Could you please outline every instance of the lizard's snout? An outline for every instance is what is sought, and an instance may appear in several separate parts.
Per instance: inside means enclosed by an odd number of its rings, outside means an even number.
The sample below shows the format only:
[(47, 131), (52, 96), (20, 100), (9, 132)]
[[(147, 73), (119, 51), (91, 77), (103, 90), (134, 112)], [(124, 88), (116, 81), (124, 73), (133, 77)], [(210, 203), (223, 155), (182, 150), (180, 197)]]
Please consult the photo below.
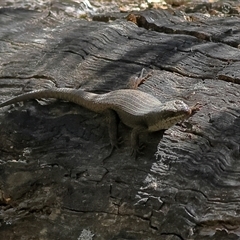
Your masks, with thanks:
[(191, 108), (186, 104), (182, 101), (178, 100), (177, 99), (174, 103), (176, 110), (179, 111), (187, 112), (187, 113), (191, 114)]

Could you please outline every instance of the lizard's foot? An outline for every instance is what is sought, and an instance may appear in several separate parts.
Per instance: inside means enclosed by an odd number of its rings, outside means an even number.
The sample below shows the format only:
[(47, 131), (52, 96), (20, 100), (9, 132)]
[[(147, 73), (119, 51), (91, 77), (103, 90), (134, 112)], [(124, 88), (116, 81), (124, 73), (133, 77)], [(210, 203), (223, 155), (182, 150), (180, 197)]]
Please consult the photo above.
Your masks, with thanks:
[(203, 105), (198, 102), (193, 106), (191, 107), (191, 111), (190, 116), (192, 116), (193, 115), (201, 109)]
[(120, 137), (117, 139), (117, 143), (113, 145), (115, 146), (114, 147), (118, 149), (119, 148), (119, 144), (120, 145), (124, 142), (122, 137)]
[(103, 165), (107, 159), (111, 156), (114, 150), (114, 146), (111, 146), (110, 152), (106, 155), (108, 156), (105, 156), (102, 160)]
[(114, 148), (119, 149), (119, 144), (120, 146), (123, 142), (122, 136), (121, 138), (120, 136), (116, 141), (111, 141), (110, 146), (111, 144), (111, 152), (113, 152)]
[(141, 145), (137, 147), (133, 147), (131, 152), (131, 156), (133, 156), (136, 161), (137, 157), (139, 154), (142, 155), (144, 154), (142, 150), (145, 148), (145, 144), (141, 144)]
[(123, 139), (120, 137), (119, 137), (116, 142), (112, 142), (109, 144), (108, 145), (108, 146), (111, 145), (111, 147), (110, 151), (108, 155), (102, 159), (102, 162), (105, 163), (105, 162), (112, 154), (115, 148), (118, 149), (119, 149), (119, 144), (120, 146), (123, 142)]

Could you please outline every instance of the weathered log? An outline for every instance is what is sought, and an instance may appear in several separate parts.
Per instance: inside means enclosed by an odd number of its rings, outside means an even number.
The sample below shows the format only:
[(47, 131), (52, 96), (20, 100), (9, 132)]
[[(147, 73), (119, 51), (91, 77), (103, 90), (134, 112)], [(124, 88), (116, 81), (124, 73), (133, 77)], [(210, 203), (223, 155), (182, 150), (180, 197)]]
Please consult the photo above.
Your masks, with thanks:
[[(82, 234), (95, 234), (95, 239), (218, 239), (238, 239), (239, 225), (240, 172), (239, 159), (240, 126), (239, 77), (240, 51), (237, 47), (239, 39), (238, 32), (239, 18), (212, 18), (196, 23), (186, 21), (183, 17), (174, 17), (164, 11), (156, 11), (133, 13), (137, 20), (133, 23), (124, 19), (120, 19), (110, 23), (68, 19), (61, 21), (50, 14), (20, 9), (0, 9), (0, 63), (0, 102), (22, 92), (38, 88), (59, 87), (81, 88), (97, 92), (105, 92), (126, 87), (131, 79), (138, 76), (143, 68), (152, 74), (139, 86), (140, 90), (150, 93), (163, 101), (180, 99), (191, 105), (200, 102), (203, 106), (201, 110), (187, 121), (166, 131), (163, 136), (159, 133), (142, 139), (148, 142), (144, 154), (136, 161), (130, 157), (129, 130), (120, 124), (119, 129), (124, 142), (103, 165), (101, 159), (109, 153), (107, 130), (103, 117), (90, 112), (73, 104), (59, 101), (55, 102), (30, 101), (26, 103), (0, 109), (0, 142), (1, 224), (0, 239), (18, 239), (21, 235), (45, 239), (81, 239)], [(223, 37), (226, 31), (231, 28), (231, 34)]]

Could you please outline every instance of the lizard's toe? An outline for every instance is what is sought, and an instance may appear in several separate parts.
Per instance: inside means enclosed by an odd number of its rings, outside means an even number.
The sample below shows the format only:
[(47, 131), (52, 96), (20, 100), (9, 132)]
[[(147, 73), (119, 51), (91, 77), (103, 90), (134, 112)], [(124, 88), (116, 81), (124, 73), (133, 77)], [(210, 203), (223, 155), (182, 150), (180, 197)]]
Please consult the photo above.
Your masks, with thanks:
[(142, 155), (145, 153), (142, 151), (145, 147), (144, 143), (143, 145), (142, 143), (140, 146), (136, 148), (132, 148), (131, 155), (132, 156), (133, 156), (136, 161), (138, 155)]

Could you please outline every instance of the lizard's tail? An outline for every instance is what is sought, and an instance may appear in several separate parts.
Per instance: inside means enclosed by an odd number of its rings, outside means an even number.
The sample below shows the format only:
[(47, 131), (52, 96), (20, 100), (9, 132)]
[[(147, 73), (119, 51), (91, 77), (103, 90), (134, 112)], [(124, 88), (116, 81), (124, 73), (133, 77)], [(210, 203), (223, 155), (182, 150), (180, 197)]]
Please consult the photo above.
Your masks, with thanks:
[(82, 90), (79, 90), (67, 88), (56, 88), (52, 89), (49, 89), (37, 90), (22, 94), (4, 102), (0, 104), (0, 107), (2, 107), (22, 101), (30, 100), (31, 99), (52, 98), (60, 99), (75, 103), (86, 108), (95, 112), (100, 112), (104, 110), (105, 108), (104, 104), (100, 103), (99, 100), (99, 95), (92, 93), (86, 92)]

